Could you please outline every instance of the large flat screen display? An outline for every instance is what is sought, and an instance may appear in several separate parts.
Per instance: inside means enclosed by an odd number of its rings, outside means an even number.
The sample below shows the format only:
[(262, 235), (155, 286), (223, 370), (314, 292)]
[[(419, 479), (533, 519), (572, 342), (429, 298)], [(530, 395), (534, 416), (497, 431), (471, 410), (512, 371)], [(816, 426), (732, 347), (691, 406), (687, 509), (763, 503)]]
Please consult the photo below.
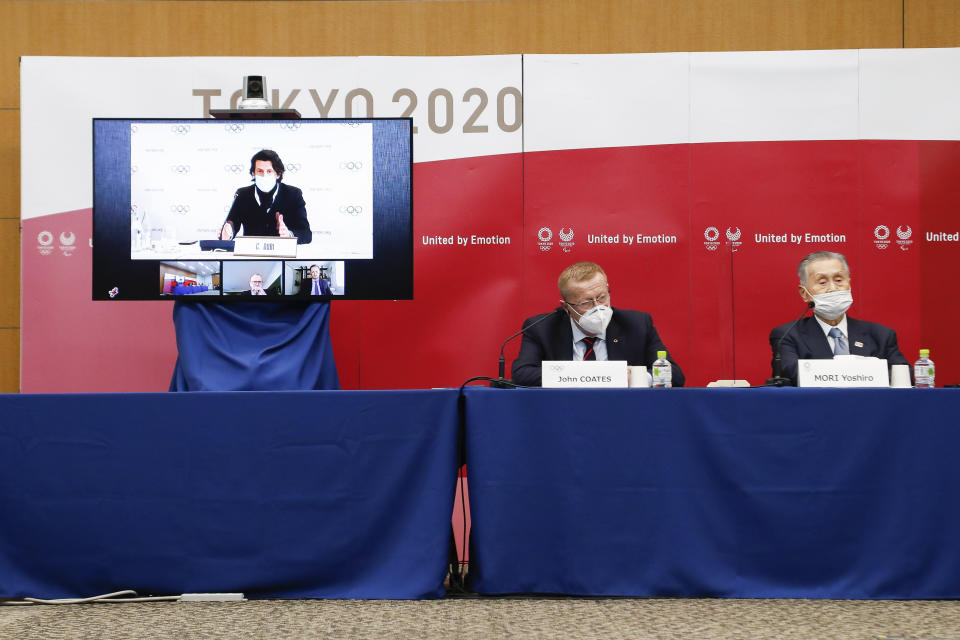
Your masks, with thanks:
[(413, 295), (412, 198), (412, 121), (408, 118), (324, 120), (93, 119), (93, 300), (138, 300), (173, 299), (221, 302), (230, 300), (309, 301), (339, 299), (411, 299)]

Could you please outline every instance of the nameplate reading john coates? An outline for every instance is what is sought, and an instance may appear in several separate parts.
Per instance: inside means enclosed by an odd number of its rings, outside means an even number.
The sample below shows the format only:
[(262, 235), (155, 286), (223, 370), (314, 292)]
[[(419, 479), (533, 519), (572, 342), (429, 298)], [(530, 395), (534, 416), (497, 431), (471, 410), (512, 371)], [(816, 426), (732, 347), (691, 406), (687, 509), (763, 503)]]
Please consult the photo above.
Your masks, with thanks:
[(297, 258), (297, 237), (261, 236), (239, 236), (235, 238), (234, 256), (289, 258)]
[(889, 372), (886, 360), (872, 357), (848, 356), (838, 356), (832, 359), (798, 359), (798, 387), (822, 387), (845, 388), (868, 387), (889, 387)]
[(627, 361), (542, 361), (542, 387), (547, 388), (626, 388), (628, 384)]

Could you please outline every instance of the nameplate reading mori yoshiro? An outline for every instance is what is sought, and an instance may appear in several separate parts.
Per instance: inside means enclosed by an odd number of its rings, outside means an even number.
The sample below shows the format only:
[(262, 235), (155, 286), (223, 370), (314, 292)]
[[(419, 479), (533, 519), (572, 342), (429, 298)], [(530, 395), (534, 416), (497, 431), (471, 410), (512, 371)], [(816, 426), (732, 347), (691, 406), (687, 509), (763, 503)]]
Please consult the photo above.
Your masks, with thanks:
[(866, 387), (889, 387), (889, 373), (886, 359), (854, 356), (838, 356), (832, 359), (798, 359), (798, 387), (828, 387), (843, 388)]
[(297, 237), (239, 236), (235, 238), (234, 256), (295, 258), (297, 254)]
[(627, 361), (542, 361), (542, 387), (547, 388), (624, 388), (628, 386)]

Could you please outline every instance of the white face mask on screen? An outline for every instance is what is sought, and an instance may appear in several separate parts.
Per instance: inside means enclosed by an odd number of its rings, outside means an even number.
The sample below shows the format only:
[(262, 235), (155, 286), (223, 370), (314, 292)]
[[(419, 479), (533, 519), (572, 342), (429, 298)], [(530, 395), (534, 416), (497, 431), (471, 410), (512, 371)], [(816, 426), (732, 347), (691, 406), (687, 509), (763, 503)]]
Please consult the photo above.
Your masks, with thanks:
[(260, 191), (267, 193), (273, 190), (277, 181), (275, 176), (255, 176), (255, 184)]
[(601, 305), (595, 306), (587, 312), (581, 315), (574, 309), (568, 306), (577, 317), (574, 318), (578, 325), (587, 333), (593, 335), (598, 335), (604, 332), (608, 325), (612, 317), (612, 310), (609, 306)]

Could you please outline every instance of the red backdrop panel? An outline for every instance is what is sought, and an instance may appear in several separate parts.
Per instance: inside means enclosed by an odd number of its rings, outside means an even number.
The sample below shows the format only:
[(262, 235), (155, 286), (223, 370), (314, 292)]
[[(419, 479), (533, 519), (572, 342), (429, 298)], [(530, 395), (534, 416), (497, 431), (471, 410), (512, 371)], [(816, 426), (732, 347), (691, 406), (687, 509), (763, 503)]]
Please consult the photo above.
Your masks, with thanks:
[[(382, 301), (361, 303), (359, 318), (359, 376), (361, 388), (410, 388), (458, 386), (469, 377), (480, 375), (496, 376), (499, 344), (519, 326), (522, 210), (522, 155), (514, 154), (415, 164), (414, 177), (414, 262), (415, 266), (414, 301)], [(436, 237), (453, 239), (461, 244), (429, 244)], [(505, 244), (483, 244), (489, 237)]]
[(607, 273), (614, 306), (651, 312), (660, 335), (685, 372), (703, 369), (691, 350), (691, 318), (688, 199), (689, 145), (652, 146), (526, 153), (524, 160), (524, 316), (549, 311), (560, 303), (556, 281), (563, 268), (579, 260), (597, 261)]
[[(927, 141), (918, 143), (919, 153), (920, 212), (922, 222), (921, 233), (914, 231), (914, 237), (921, 236), (918, 240), (921, 274), (898, 287), (891, 288), (887, 297), (890, 307), (912, 302), (912, 297), (905, 300), (899, 294), (909, 290), (919, 291), (920, 299), (914, 308), (921, 319), (921, 332), (915, 348), (931, 348), (931, 357), (937, 365), (937, 385), (960, 382), (960, 342), (955, 338), (960, 310), (960, 298), (953, 292), (960, 270), (960, 220), (957, 213), (960, 209), (960, 142), (952, 141)], [(913, 361), (915, 352), (907, 357)], [(934, 235), (928, 241), (928, 234)]]
[[(796, 268), (801, 258), (812, 250), (827, 249), (842, 252), (855, 264), (858, 193), (857, 149), (855, 142), (757, 142), (693, 145), (691, 166), (693, 190), (692, 198), (698, 208), (709, 212), (722, 223), (725, 237), (727, 228), (740, 232), (739, 245), (731, 244), (732, 262), (733, 370), (736, 378), (749, 380), (751, 384), (762, 384), (770, 374), (769, 332), (773, 327), (791, 321), (802, 309), (803, 303), (798, 294)], [(811, 236), (832, 238), (828, 241), (810, 240)]]
[[(918, 142), (913, 141), (859, 141), (861, 169), (860, 195), (861, 199), (860, 218), (857, 238), (860, 251), (856, 263), (851, 263), (855, 307), (849, 313), (896, 329), (901, 350), (911, 363), (916, 359), (919, 346), (922, 318), (920, 312), (922, 288), (915, 285), (920, 280), (922, 251), (919, 240), (924, 223), (919, 210), (920, 191)], [(911, 236), (903, 240), (897, 233)]]
[[(113, 303), (91, 301), (92, 255), (90, 244), (92, 224), (92, 208), (23, 221), (22, 284), (23, 301), (21, 327), (23, 350), (21, 361), (21, 389), (26, 392), (157, 391), (168, 389), (176, 357), (172, 304), (166, 301)], [(74, 236), (72, 245), (63, 244), (61, 234)], [(51, 238), (50, 245), (43, 246), (38, 237), (45, 232), (44, 239)]]

